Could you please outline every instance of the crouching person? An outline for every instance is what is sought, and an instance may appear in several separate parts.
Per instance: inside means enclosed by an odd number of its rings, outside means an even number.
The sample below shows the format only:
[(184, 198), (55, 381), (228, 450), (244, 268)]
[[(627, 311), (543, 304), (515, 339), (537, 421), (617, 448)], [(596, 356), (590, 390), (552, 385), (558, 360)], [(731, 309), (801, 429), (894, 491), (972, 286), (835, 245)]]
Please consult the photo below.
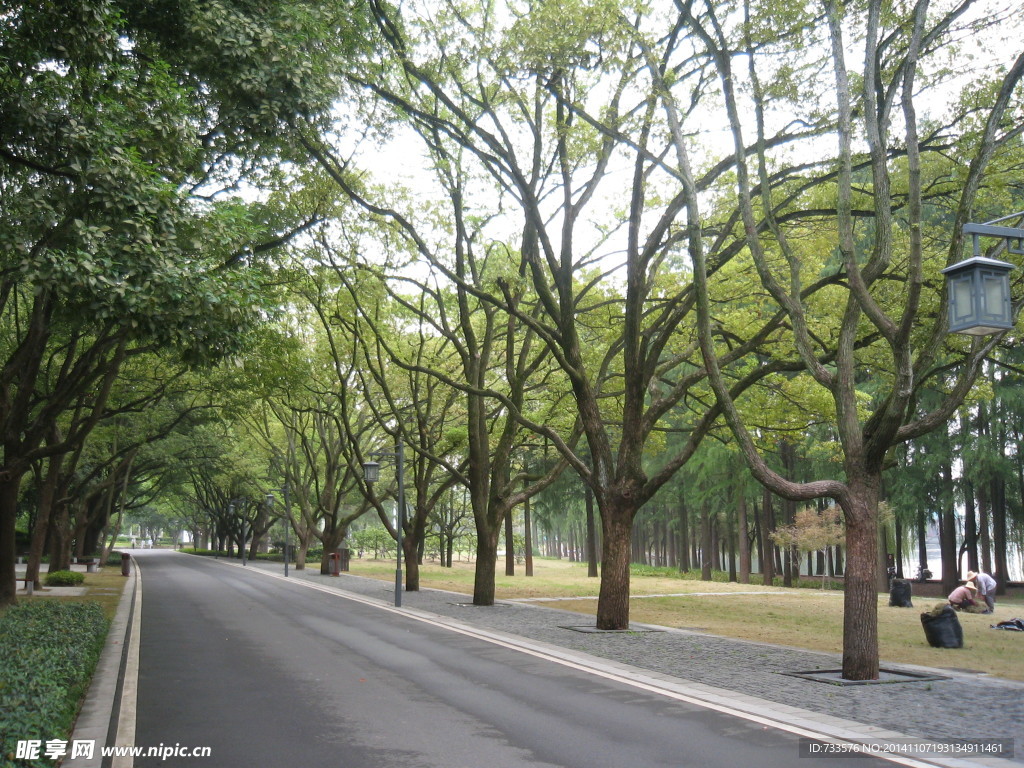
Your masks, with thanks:
[(973, 582), (967, 582), (965, 585), (959, 586), (948, 596), (948, 603), (957, 610), (964, 610), (974, 606), (977, 588)]

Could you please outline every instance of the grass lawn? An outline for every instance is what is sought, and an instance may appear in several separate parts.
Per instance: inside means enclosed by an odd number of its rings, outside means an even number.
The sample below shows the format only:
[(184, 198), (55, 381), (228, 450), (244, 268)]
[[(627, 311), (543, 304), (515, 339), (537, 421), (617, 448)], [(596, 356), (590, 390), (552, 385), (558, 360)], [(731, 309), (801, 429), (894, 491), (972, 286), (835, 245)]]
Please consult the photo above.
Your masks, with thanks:
[[(112, 619), (115, 613), (125, 585), (129, 580), (121, 575), (120, 568), (115, 566), (102, 566), (97, 573), (85, 574), (85, 580), (81, 586), (74, 589), (76, 594), (69, 594), (70, 588), (45, 587), (41, 590), (36, 590), (34, 595), (28, 597), (22, 593), (18, 595), (18, 603), (36, 600), (57, 600), (69, 602), (95, 602), (100, 604), (108, 620)], [(45, 585), (45, 566), (41, 578)], [(84, 589), (83, 595), (77, 593)]]
[[(712, 634), (821, 651), (842, 652), (842, 593), (828, 590), (771, 588), (759, 585), (713, 582), (657, 576), (632, 576), (631, 621), (702, 630)], [(915, 608), (889, 608), (887, 595), (879, 595), (879, 642), (882, 662), (976, 671), (1024, 681), (1024, 633), (994, 630), (989, 626), (997, 621), (1024, 616), (1024, 599), (998, 599), (995, 615), (959, 614), (966, 642), (963, 649), (936, 649), (927, 645), (919, 614), (932, 608), (939, 599), (914, 597)], [(517, 576), (504, 576), (504, 560), (498, 562), (495, 595), (500, 599), (555, 597), (587, 599), (557, 601), (551, 606), (595, 616), (599, 579), (587, 578), (585, 565), (563, 561), (534, 558), (534, 577), (525, 578), (523, 565), (516, 565)], [(474, 565), (458, 561), (451, 570), (430, 562), (421, 566), (421, 586), (471, 594)], [(394, 580), (394, 561), (352, 558), (351, 574)]]

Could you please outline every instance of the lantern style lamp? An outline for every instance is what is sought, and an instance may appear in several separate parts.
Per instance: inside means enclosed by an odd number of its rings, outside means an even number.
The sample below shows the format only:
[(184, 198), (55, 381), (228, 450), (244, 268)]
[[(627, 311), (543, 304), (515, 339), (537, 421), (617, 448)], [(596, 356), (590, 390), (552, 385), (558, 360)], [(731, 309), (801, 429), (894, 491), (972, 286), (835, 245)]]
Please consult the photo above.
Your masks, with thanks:
[(363, 462), (364, 481), (370, 484), (378, 482), (380, 473), (380, 463), (373, 461)]
[(1016, 267), (1006, 262), (979, 256), (971, 258), (942, 270), (947, 276), (949, 332), (980, 336), (992, 334), (1013, 328), (1010, 294), (1009, 273)]
[(1010, 253), (1024, 254), (1024, 229), (993, 225), (997, 222), (1022, 215), (1018, 213), (984, 224), (965, 224), (962, 232), (973, 237), (973, 257), (941, 270), (947, 277), (949, 331), (955, 333), (982, 336), (1009, 330), (1014, 327), (1008, 274), (1016, 267), (1010, 263), (982, 256), (980, 249), (980, 237), (992, 237), (1002, 239)]

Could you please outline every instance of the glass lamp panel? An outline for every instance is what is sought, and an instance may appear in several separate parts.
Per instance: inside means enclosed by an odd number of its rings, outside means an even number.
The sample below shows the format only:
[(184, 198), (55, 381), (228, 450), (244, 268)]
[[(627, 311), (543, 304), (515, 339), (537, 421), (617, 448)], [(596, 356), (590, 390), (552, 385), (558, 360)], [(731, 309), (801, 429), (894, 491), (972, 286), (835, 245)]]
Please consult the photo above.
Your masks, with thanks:
[(1011, 313), (1008, 286), (1008, 277), (1005, 272), (983, 271), (980, 274), (982, 306), (981, 315), (985, 322), (992, 324), (1003, 324), (1007, 328), (1011, 327)]
[(959, 326), (976, 322), (977, 319), (973, 294), (974, 276), (970, 273), (951, 278), (949, 282), (950, 310), (952, 325)]

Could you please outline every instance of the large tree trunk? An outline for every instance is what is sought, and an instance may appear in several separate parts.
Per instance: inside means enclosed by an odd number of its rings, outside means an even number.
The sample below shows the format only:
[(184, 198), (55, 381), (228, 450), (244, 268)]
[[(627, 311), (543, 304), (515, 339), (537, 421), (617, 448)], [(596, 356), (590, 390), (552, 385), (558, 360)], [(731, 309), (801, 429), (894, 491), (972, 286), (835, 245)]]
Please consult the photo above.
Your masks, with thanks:
[(586, 554), (588, 565), (588, 578), (598, 578), (597, 536), (593, 493), (590, 487), (586, 486), (585, 492), (586, 510)]
[(530, 500), (528, 497), (524, 503), (524, 521), (525, 543), (524, 561), (525, 565), (525, 576), (530, 577), (534, 576), (533, 567), (533, 538)]
[(88, 557), (95, 555), (99, 556), (102, 550), (103, 535), (110, 522), (109, 510), (104, 506), (99, 515), (92, 517), (86, 521), (81, 533), (79, 544), (81, 550), (80, 555)]
[(600, 584), (596, 628), (603, 630), (624, 630), (629, 628), (630, 560), (632, 517), (630, 510), (620, 509), (603, 509), (601, 514), (603, 535), (602, 558), (602, 576)]
[(50, 526), (50, 561), (48, 567), (48, 572), (52, 572), (69, 570), (71, 565), (72, 533), (70, 523), (69, 501), (56, 504), (56, 516), (51, 513)]
[(248, 560), (255, 561), (263, 543), (264, 531), (257, 534), (254, 530), (248, 547)]
[(347, 534), (347, 527), (339, 527), (333, 530), (325, 531), (320, 538), (323, 548), (321, 563), (321, 575), (330, 575), (330, 555), (335, 552)]
[(16, 547), (15, 541), (16, 535), (17, 505), (22, 475), (0, 475), (4, 479), (0, 480), (0, 607), (16, 604), (16, 585), (15, 581)]
[(877, 511), (880, 476), (867, 476), (862, 478), (849, 478), (850, 500), (844, 510), (846, 521), (846, 560), (844, 606), (842, 677), (847, 680), (875, 680), (879, 674), (879, 659), (877, 633), (877, 615), (878, 597), (876, 576), (878, 547)]
[(300, 537), (296, 531), (298, 545), (295, 549), (295, 571), (305, 570), (309, 546), (313, 538), (312, 530), (307, 529)]
[(480, 531), (478, 526), (477, 557), (475, 569), (473, 603), (477, 606), (493, 606), (495, 597), (495, 575), (497, 556), (497, 545), (499, 526), (495, 526), (492, 531)]
[(405, 560), (405, 591), (410, 592), (417, 592), (420, 588), (420, 583), (419, 550), (417, 536), (405, 536), (403, 539), (403, 556)]
[[(494, 604), (496, 563), (498, 538), (505, 510), (497, 508), (497, 500), (492, 493), (491, 483), (492, 456), (490, 448), (489, 424), (486, 414), (484, 399), (467, 393), (467, 422), (469, 438), (469, 492), (477, 539), (477, 558), (475, 566), (473, 604), (477, 606), (490, 606)], [(466, 365), (466, 381), (479, 382), (483, 380), (478, 367), (481, 360), (475, 358)]]
[(62, 457), (55, 456), (49, 458), (47, 470), (40, 484), (36, 518), (31, 534), (29, 553), (27, 563), (26, 578), (32, 578), (36, 589), (41, 587), (40, 580), (41, 562), (58, 482)]

